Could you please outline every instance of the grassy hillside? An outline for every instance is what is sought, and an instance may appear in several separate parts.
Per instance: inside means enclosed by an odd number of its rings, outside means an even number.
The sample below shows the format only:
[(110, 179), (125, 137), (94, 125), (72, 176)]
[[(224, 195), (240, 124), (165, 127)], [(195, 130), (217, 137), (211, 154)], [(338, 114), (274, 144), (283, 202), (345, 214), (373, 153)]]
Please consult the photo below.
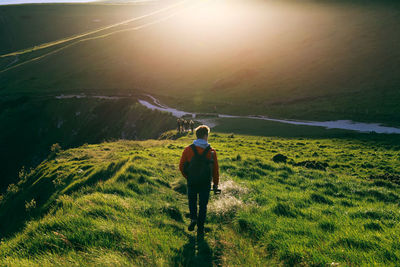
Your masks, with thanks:
[[(57, 151), (30, 173), (22, 173), (19, 184), (10, 186), (0, 203), (0, 231), (3, 238), (0, 244), (0, 265), (7, 265), (146, 265), (168, 265), (185, 266), (195, 264), (205, 266), (216, 265), (245, 266), (288, 265), (325, 266), (332, 263), (342, 266), (367, 265), (379, 265), (394, 266), (400, 259), (399, 227), (400, 171), (400, 146), (382, 142), (328, 139), (291, 139), (230, 135), (217, 133), (211, 135), (210, 142), (217, 150), (221, 168), (221, 185), (223, 192), (220, 196), (211, 196), (205, 242), (196, 243), (193, 234), (185, 230), (188, 222), (184, 180), (177, 171), (178, 161), (184, 147), (191, 142), (192, 136), (184, 136), (176, 140), (174, 131), (163, 135), (166, 140), (122, 141), (89, 145), (63, 151)], [(288, 156), (287, 163), (276, 163), (272, 159), (278, 153)]]
[(4, 54), (24, 49), (44, 43), (87, 32), (128, 19), (134, 16), (138, 16), (150, 11), (153, 7), (149, 5), (115, 5), (93, 4), (55, 4), (13, 5), (0, 7), (0, 36), (2, 36), (2, 41), (0, 44), (0, 54)]
[[(49, 53), (46, 57), (9, 70), (0, 74), (0, 95), (73, 91), (79, 93), (94, 89), (107, 93), (127, 93), (138, 88), (159, 96), (168, 105), (191, 111), (231, 113), (236, 114), (263, 114), (278, 117), (321, 120), (332, 119), (349, 119), (399, 125), (400, 80), (399, 53), (398, 45), (400, 38), (399, 20), (400, 6), (394, 1), (308, 1), (299, 3), (295, 1), (208, 1), (196, 2), (197, 6), (188, 9), (194, 2), (188, 2), (181, 7), (105, 31), (106, 34), (115, 33), (101, 38), (81, 41), (55, 53), (62, 45), (21, 56), (16, 64), (24, 63), (33, 58)], [(72, 9), (55, 8), (47, 17), (40, 16), (41, 20), (53, 21), (55, 17), (73, 17)], [(83, 8), (90, 18), (100, 16), (106, 7), (92, 4)], [(23, 12), (15, 7), (2, 14), (7, 20), (31, 10), (26, 6)], [(76, 19), (78, 27), (73, 32), (81, 33), (86, 24), (89, 30), (95, 28), (92, 22)], [(147, 13), (140, 7), (127, 6), (127, 10), (132, 8), (132, 17)], [(111, 5), (109, 14), (112, 18), (110, 24), (117, 20), (119, 9)], [(9, 56), (0, 61), (1, 71), (15, 59)], [(44, 11), (35, 6), (31, 14), (33, 22)], [(58, 27), (53, 31), (64, 33), (66, 38), (72, 34)], [(21, 28), (28, 27), (32, 22), (18, 22)], [(16, 28), (15, 33), (23, 37), (25, 30)], [(128, 17), (126, 10), (121, 12), (121, 21)], [(156, 10), (160, 6), (155, 5), (145, 10)]]
[(0, 99), (0, 122), (1, 126), (0, 137), (0, 161), (2, 165), (0, 172), (0, 193), (5, 191), (9, 183), (15, 183), (18, 178), (18, 172), (24, 165), (26, 169), (36, 166), (48, 156), (52, 144), (59, 143), (63, 149), (80, 146), (86, 143), (98, 143), (106, 140), (121, 139), (141, 140), (149, 138), (157, 138), (162, 132), (174, 128), (177, 120), (169, 114), (149, 110), (137, 103), (135, 96), (118, 99), (83, 98), (57, 99), (53, 95), (39, 97), (31, 96), (9, 97)]

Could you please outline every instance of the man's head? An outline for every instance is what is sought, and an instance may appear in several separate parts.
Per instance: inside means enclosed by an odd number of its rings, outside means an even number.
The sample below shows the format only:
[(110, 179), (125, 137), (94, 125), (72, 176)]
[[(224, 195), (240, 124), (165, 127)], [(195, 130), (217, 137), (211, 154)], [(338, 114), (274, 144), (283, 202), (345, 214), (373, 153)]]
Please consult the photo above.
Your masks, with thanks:
[(204, 125), (202, 125), (198, 126), (195, 130), (196, 136), (198, 139), (203, 139), (207, 140), (208, 139), (208, 135), (210, 131), (210, 128), (208, 126)]

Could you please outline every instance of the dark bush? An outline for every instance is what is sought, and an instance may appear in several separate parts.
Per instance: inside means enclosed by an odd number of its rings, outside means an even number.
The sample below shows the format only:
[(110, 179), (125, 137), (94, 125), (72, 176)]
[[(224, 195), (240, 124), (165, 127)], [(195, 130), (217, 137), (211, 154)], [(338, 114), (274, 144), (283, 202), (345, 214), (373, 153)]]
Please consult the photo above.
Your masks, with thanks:
[(369, 223), (364, 224), (364, 229), (366, 230), (370, 230), (381, 231), (382, 229), (381, 225), (379, 223), (371, 222)]
[(276, 163), (286, 163), (286, 162), (288, 158), (287, 156), (281, 154), (277, 154), (273, 156), (272, 160)]

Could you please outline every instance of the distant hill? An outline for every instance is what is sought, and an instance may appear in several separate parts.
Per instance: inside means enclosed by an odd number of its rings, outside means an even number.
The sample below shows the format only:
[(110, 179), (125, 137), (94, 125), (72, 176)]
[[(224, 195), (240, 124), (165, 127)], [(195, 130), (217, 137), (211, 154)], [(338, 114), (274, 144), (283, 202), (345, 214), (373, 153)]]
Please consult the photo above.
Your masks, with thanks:
[[(90, 88), (111, 92), (128, 91), (139, 88), (161, 97), (164, 103), (190, 111), (208, 112), (215, 109), (222, 113), (241, 114), (259, 114), (283, 118), (320, 120), (343, 119), (399, 125), (400, 80), (399, 53), (400, 5), (393, 1), (309, 1), (305, 2), (285, 1), (189, 1), (170, 9), (90, 36), (96, 39), (80, 38), (77, 43), (71, 42), (32, 53), (0, 60), (1, 69), (23, 63), (28, 63), (0, 74), (0, 95), (32, 93), (75, 91), (81, 93)], [(1, 36), (6, 36), (0, 50), (10, 52), (86, 32), (129, 19), (144, 16), (177, 2), (162, 2), (141, 5), (70, 5), (66, 6), (48, 5), (41, 7), (1, 8), (2, 23), (0, 27)], [(45, 54), (50, 54), (40, 60), (28, 61)]]

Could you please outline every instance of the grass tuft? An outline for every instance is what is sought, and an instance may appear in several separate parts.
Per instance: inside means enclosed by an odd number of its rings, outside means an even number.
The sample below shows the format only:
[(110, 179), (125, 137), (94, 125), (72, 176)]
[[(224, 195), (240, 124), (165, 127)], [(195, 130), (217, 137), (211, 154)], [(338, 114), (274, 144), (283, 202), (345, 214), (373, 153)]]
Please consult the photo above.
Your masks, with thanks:
[(287, 217), (296, 218), (299, 212), (293, 207), (292, 208), (289, 204), (283, 203), (278, 203), (278, 204), (274, 206), (272, 210), (275, 214), (279, 216), (283, 216)]

